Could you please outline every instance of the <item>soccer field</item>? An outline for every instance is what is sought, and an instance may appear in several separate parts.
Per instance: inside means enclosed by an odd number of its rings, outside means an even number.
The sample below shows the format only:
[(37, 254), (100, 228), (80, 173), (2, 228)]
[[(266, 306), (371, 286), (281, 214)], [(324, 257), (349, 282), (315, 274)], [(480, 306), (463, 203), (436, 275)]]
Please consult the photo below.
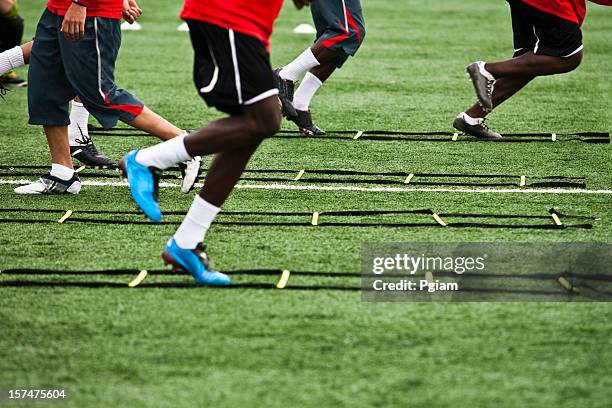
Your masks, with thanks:
[[(128, 190), (115, 171), (86, 169), (80, 173), (85, 184), (79, 196), (18, 196), (12, 192), (20, 180), (34, 180), (50, 162), (42, 128), (28, 125), (26, 89), (13, 89), (0, 104), (0, 270), (56, 270), (47, 275), (0, 273), (0, 388), (68, 388), (70, 395), (63, 407), (303, 406), (564, 407), (609, 407), (612, 384), (612, 310), (608, 302), (562, 302), (564, 288), (553, 282), (546, 288), (560, 292), (548, 302), (490, 302), (456, 303), (429, 302), (363, 303), (358, 289), (362, 243), (441, 242), (612, 243), (612, 157), (609, 143), (590, 143), (580, 132), (608, 133), (612, 128), (612, 10), (590, 4), (584, 29), (585, 57), (580, 69), (565, 75), (539, 78), (489, 116), (489, 126), (503, 134), (538, 133), (540, 137), (511, 136), (500, 142), (483, 142), (461, 134), (453, 141), (452, 119), (475, 101), (464, 67), (472, 61), (505, 59), (513, 53), (509, 8), (503, 0), (363, 0), (368, 35), (360, 52), (326, 83), (311, 106), (315, 120), (330, 136), (313, 139), (286, 132), (265, 141), (250, 163), (247, 172), (206, 237), (207, 253), (220, 271), (279, 270), (275, 273), (233, 274), (234, 289), (196, 288), (189, 275), (151, 274), (139, 288), (126, 287), (140, 270), (163, 270), (160, 251), (183, 217), (169, 214), (163, 224), (152, 225), (136, 214)], [(142, 31), (125, 31), (116, 70), (117, 82), (178, 126), (192, 129), (221, 116), (201, 101), (192, 83), (192, 52), (188, 33), (177, 31), (181, 1), (143, 0)], [(275, 25), (271, 54), (274, 67), (287, 63), (312, 42), (312, 36), (293, 34), (295, 25), (312, 22), (309, 11), (297, 11), (288, 1)], [(158, 141), (139, 132), (92, 133), (96, 145), (115, 160), (134, 148), (153, 145)], [(181, 194), (170, 177), (159, 194), (164, 213), (187, 211), (194, 196)], [(442, 216), (449, 226), (444, 228), (428, 214), (325, 216), (332, 211), (394, 211), (426, 209)], [(27, 38), (32, 37), (45, 0), (21, 3)], [(553, 208), (561, 214), (585, 217), (563, 221), (569, 224), (589, 223), (593, 228), (538, 228), (555, 224), (548, 211)], [(275, 289), (282, 270), (320, 272), (319, 276), (293, 274), (285, 289)], [(423, 133), (388, 137), (367, 137), (374, 130)], [(425, 227), (358, 225), (357, 223), (426, 223)], [(128, 269), (126, 274), (61, 273)], [(523, 218), (485, 219), (477, 214), (527, 216)], [(505, 224), (497, 227), (451, 225), (463, 222)], [(301, 213), (286, 217), (268, 214), (241, 215), (236, 212)], [(69, 209), (75, 213), (64, 224), (55, 222)], [(311, 226), (311, 213), (320, 213), (320, 226)], [(357, 277), (333, 277), (341, 273), (355, 273)], [(284, 120), (283, 131), (295, 130)], [(319, 290), (294, 289), (305, 285)]]

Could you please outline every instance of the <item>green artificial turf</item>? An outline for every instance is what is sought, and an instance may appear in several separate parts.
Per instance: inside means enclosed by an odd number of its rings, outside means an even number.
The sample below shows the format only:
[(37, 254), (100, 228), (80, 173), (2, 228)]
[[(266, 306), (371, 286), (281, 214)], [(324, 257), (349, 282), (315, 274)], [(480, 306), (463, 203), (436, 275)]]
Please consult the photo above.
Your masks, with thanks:
[[(608, 407), (612, 356), (609, 328), (612, 316), (609, 303), (362, 303), (359, 292), (234, 289), (0, 287), (0, 387), (67, 387), (72, 394), (63, 407), (275, 406)], [(315, 121), (325, 129), (450, 131), (454, 116), (473, 102), (473, 91), (463, 70), (470, 61), (508, 58), (513, 50), (508, 6), (503, 1), (471, 0), (365, 0), (363, 4), (368, 34), (362, 50), (328, 81), (311, 105)], [(612, 210), (610, 194), (557, 194), (252, 190), (241, 188), (232, 193), (225, 211), (300, 211), (431, 209), (440, 213), (462, 212), (545, 215), (552, 206), (563, 213), (593, 217), (593, 229), (556, 230), (460, 228), (358, 228), (214, 225), (207, 236), (208, 254), (220, 270), (264, 268), (327, 272), (359, 272), (360, 248), (364, 242), (611, 242)], [(612, 188), (610, 145), (572, 141), (517, 143), (485, 143), (463, 137), (457, 142), (393, 141), (276, 138), (265, 141), (251, 161), (253, 169), (335, 169), (383, 172), (527, 175), (527, 181), (548, 176), (584, 177), (590, 191)], [(609, 132), (612, 128), (612, 51), (612, 9), (591, 5), (584, 28), (586, 57), (580, 69), (567, 75), (539, 78), (490, 116), (490, 127), (501, 132)], [(63, 224), (0, 223), (0, 269), (25, 268), (84, 270), (111, 269), (161, 269), (159, 252), (177, 225), (110, 225), (67, 222)], [(203, 105), (191, 81), (192, 54), (187, 33), (177, 31), (180, 2), (149, 0), (143, 2), (142, 31), (124, 32), (116, 80), (161, 114), (184, 128), (195, 128), (221, 115)], [(48, 151), (40, 127), (27, 126), (27, 90), (17, 88), (0, 101), (0, 165), (48, 165)], [(120, 211), (134, 210), (127, 188), (85, 186), (78, 197), (16, 197), (12, 185), (0, 185), (0, 208), (64, 209)], [(297, 12), (288, 1), (278, 20), (272, 42), (273, 66), (288, 62), (312, 42), (312, 37), (292, 34), (293, 26), (310, 21), (309, 11)], [(134, 147), (156, 144), (154, 138), (93, 136), (99, 149), (116, 159)], [(3, 275), (0, 281), (25, 280), (128, 283), (131, 277)], [(194, 196), (163, 188), (161, 198), (163, 210), (187, 210)], [(27, 37), (32, 37), (44, 0), (21, 3)], [(356, 279), (294, 277), (288, 284), (293, 285), (360, 284)], [(235, 282), (276, 283), (277, 276), (237, 276)], [(58, 214), (0, 213), (0, 218), (59, 218)], [(190, 282), (189, 276), (150, 276), (146, 282)], [(330, 184), (326, 186), (402, 187), (401, 178), (397, 185)], [(311, 185), (289, 181), (281, 185)], [(115, 177), (93, 181), (120, 181)]]

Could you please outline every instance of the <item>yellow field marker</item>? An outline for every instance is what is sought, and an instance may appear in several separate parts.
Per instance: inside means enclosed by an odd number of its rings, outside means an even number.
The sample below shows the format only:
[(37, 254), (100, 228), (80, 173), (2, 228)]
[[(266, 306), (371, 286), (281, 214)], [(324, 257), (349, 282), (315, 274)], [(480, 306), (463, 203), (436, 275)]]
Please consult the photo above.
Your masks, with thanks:
[(290, 276), (290, 271), (288, 270), (283, 270), (280, 278), (276, 285), (277, 289), (281, 289), (285, 288), (289, 280)]
[(552, 141), (555, 142), (557, 141), (557, 135), (556, 133), (552, 133), (551, 138)]
[(410, 173), (404, 181), (404, 184), (409, 184), (414, 177), (415, 175), (411, 173), (411, 175)]
[(522, 175), (521, 177), (520, 175), (520, 181), (519, 185), (520, 187), (524, 187), (526, 184), (526, 176)]
[(59, 224), (61, 224), (65, 222), (73, 213), (73, 211), (72, 210), (68, 210), (58, 221)]
[(320, 212), (313, 212), (311, 221), (311, 225), (316, 226), (318, 225), (319, 213)]
[(76, 173), (82, 172), (81, 171), (86, 169), (86, 166), (82, 165), (84, 166), (82, 166), (75, 170)]
[(429, 284), (432, 284), (433, 282), (433, 276), (432, 272), (429, 272), (429, 271), (425, 273), (425, 278)]
[(452, 141), (457, 141), (458, 139), (459, 133), (455, 132), (452, 137)]
[(433, 212), (432, 216), (437, 223), (444, 227), (447, 227), (447, 225), (438, 214), (434, 213)]
[(302, 171), (301, 169), (296, 177), (295, 177), (293, 181), (299, 181), (302, 177), (304, 175), (305, 171), (303, 168)]
[(364, 131), (361, 131), (361, 130), (357, 132), (353, 138), (353, 140), (356, 140), (360, 138), (364, 133)]
[(131, 288), (137, 287), (139, 285), (146, 279), (148, 275), (148, 271), (146, 270), (141, 270), (140, 273), (127, 285)]
[(558, 283), (567, 290), (578, 294), (581, 292), (576, 288), (564, 277), (559, 277), (558, 279)]
[(551, 213), (551, 216), (555, 224), (555, 225), (560, 226), (564, 225), (563, 224), (560, 219), (556, 213)]

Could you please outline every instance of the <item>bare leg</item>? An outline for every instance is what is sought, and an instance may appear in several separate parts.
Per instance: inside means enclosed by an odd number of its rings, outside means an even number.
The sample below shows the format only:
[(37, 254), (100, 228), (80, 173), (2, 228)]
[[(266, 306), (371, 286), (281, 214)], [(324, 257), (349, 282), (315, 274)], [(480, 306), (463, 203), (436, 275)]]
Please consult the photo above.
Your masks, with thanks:
[(495, 78), (500, 79), (506, 77), (528, 77), (532, 78), (538, 76), (552, 75), (569, 72), (576, 69), (581, 63), (583, 55), (581, 51), (572, 56), (565, 58), (534, 54), (530, 51), (518, 57), (508, 60), (499, 62), (487, 63), (485, 67)]
[(29, 64), (30, 57), (33, 43), (33, 41), (28, 41), (30, 42), (25, 43), (20, 46), (22, 50), (24, 62), (25, 64)]
[(67, 126), (43, 126), (46, 136), (51, 155), (52, 163), (59, 164), (68, 168), (73, 169), (73, 165), (68, 140), (68, 131)]
[(178, 128), (145, 106), (141, 114), (136, 117), (133, 121), (125, 121), (125, 123), (142, 130), (163, 140), (168, 140), (185, 133), (184, 131)]
[(322, 82), (326, 81), (336, 69), (336, 59), (342, 54), (342, 50), (331, 50), (325, 47), (320, 42), (316, 42), (311, 48), (313, 54), (319, 62), (321, 64), (309, 71), (318, 78)]

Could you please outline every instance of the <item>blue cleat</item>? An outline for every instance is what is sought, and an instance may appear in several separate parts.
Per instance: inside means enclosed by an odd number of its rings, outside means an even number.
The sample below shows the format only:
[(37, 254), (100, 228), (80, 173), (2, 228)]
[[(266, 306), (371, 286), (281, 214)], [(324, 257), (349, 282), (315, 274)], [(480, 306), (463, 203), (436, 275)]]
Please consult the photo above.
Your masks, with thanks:
[(156, 169), (146, 167), (136, 162), (136, 155), (139, 149), (135, 149), (123, 157), (120, 162), (119, 166), (123, 174), (128, 180), (132, 198), (137, 205), (150, 220), (159, 223), (162, 219), (162, 215), (158, 200), (158, 189), (159, 175)]
[(168, 243), (162, 254), (162, 257), (166, 265), (172, 265), (175, 270), (186, 270), (192, 275), (197, 283), (203, 285), (211, 285), (218, 286), (231, 284), (231, 279), (227, 275), (219, 272), (211, 271), (207, 256), (200, 246), (194, 250), (184, 249), (178, 246), (173, 238)]

